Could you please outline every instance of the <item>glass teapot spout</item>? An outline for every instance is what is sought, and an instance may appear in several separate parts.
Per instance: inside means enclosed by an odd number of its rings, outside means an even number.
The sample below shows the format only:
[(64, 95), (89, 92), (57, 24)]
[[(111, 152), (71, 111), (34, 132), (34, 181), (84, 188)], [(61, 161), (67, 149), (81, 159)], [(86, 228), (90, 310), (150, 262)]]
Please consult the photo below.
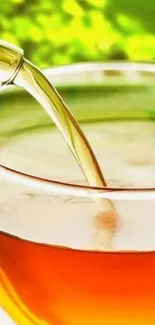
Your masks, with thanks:
[(0, 90), (2, 85), (3, 89), (4, 89), (4, 85), (12, 84), (17, 74), (20, 69), (23, 62), (24, 55), (24, 51), (18, 47), (11, 44), (5, 41), (1, 40), (0, 41)]

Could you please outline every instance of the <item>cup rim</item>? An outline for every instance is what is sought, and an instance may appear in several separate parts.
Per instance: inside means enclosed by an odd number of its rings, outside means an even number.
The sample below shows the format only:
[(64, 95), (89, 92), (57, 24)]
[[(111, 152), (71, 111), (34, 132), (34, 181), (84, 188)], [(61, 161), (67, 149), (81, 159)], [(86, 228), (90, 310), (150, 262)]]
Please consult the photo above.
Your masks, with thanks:
[(109, 71), (120, 71), (124, 73), (129, 71), (148, 72), (155, 72), (155, 63), (150, 62), (146, 62), (126, 61), (118, 61), (120, 62), (112, 61), (109, 61), (105, 62), (86, 62), (69, 64), (57, 66), (51, 68), (47, 68), (43, 69), (44, 74), (45, 73), (47, 77), (51, 76), (51, 72), (52, 73), (52, 77), (64, 74), (73, 73), (73, 74), (77, 73), (86, 72)]
[[(78, 197), (82, 197), (93, 198), (102, 197), (106, 199), (121, 200), (142, 200), (155, 199), (155, 187), (108, 187), (99, 187), (84, 185), (75, 184), (52, 180), (45, 178), (41, 178), (36, 175), (31, 175), (8, 167), (0, 164), (0, 171), (1, 175), (9, 180), (29, 186), (35, 188), (39, 190), (43, 190), (50, 193), (56, 192), (62, 195), (73, 195)], [(45, 73), (46, 77), (55, 77), (67, 74), (70, 72), (72, 74), (84, 72), (111, 71), (119, 71), (125, 74), (131, 71), (142, 72), (148, 72), (155, 73), (155, 64), (151, 62), (144, 63), (136, 62), (121, 61), (117, 62), (111, 61), (109, 62), (104, 62), (78, 63), (60, 66), (49, 68), (44, 69), (42, 73)], [(55, 83), (53, 79), (54, 86), (56, 83), (56, 86), (60, 85), (59, 80)]]

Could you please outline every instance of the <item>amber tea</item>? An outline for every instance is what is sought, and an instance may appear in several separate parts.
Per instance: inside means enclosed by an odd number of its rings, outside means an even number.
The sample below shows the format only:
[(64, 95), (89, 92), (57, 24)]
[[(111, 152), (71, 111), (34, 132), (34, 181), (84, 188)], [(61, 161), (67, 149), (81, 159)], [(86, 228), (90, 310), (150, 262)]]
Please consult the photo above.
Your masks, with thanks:
[[(1, 151), (1, 164), (16, 170), (18, 160), (18, 170), (30, 175), (39, 176), (37, 182), (32, 178), (29, 183), (25, 175), (12, 177), (6, 170), (1, 180), (0, 188), (1, 192), (0, 235), (0, 305), (18, 325), (91, 325), (114, 324), (127, 325), (132, 323), (136, 325), (155, 324), (155, 288), (154, 273), (155, 269), (154, 254), (155, 241), (154, 236), (155, 224), (154, 217), (155, 205), (153, 188), (155, 181), (155, 171), (154, 167), (155, 155), (153, 150), (155, 141), (155, 124), (145, 106), (145, 102), (152, 107), (151, 97), (146, 88), (140, 84), (133, 90), (127, 82), (126, 87), (117, 86), (95, 87), (92, 93), (85, 88), (86, 98), (82, 100), (89, 105), (90, 112), (93, 116), (94, 110), (91, 105), (92, 98), (99, 98), (94, 117), (80, 125), (90, 144), (89, 155), (87, 151), (88, 143), (78, 142), (78, 135), (65, 118), (69, 141), (69, 145), (84, 173), (84, 178), (74, 159), (68, 152), (56, 129), (49, 127), (34, 128), (34, 126), (19, 130), (18, 134), (10, 133), (10, 138)], [(137, 103), (136, 110), (130, 108), (140, 100), (139, 109)], [(114, 76), (117, 80), (123, 78), (118, 75)], [(146, 102), (143, 97), (147, 98)]]

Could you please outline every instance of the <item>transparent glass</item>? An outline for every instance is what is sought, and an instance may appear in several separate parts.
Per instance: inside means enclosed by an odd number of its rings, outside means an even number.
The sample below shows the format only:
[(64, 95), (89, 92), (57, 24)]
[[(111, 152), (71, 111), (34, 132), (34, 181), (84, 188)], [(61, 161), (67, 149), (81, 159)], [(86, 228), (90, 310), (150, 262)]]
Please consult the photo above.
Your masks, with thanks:
[[(155, 325), (155, 170), (155, 64), (119, 63), (100, 64), (79, 64), (49, 69), (45, 73), (58, 90), (81, 125), (95, 153), (108, 184), (107, 188), (88, 187), (79, 167), (58, 131), (42, 107), (37, 104), (34, 99), (23, 90), (13, 87), (8, 88), (0, 96), (0, 194), (0, 305), (16, 324), (23, 325), (100, 325), (130, 325)], [(95, 201), (96, 197), (110, 199), (116, 207), (118, 218), (111, 251), (104, 251), (102, 243), (103, 228), (102, 221), (97, 218), (98, 213)], [(0, 315), (3, 324), (7, 324), (1, 308)]]

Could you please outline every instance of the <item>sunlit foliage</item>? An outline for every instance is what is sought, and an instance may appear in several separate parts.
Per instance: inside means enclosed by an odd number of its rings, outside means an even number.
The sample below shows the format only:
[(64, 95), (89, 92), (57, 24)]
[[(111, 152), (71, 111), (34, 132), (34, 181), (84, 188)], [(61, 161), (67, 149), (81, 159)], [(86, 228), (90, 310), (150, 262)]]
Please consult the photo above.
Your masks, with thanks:
[(6, 0), (0, 2), (0, 38), (7, 40), (20, 46), (25, 49), (25, 56), (41, 67), (80, 61), (97, 61), (113, 59), (151, 60), (155, 58), (155, 38), (154, 33), (155, 31), (154, 24), (150, 24), (149, 20), (153, 19), (155, 10), (155, 1), (149, 0), (144, 3), (139, 0), (135, 1), (113, 0), (59, 0), (55, 1), (49, 0)]

